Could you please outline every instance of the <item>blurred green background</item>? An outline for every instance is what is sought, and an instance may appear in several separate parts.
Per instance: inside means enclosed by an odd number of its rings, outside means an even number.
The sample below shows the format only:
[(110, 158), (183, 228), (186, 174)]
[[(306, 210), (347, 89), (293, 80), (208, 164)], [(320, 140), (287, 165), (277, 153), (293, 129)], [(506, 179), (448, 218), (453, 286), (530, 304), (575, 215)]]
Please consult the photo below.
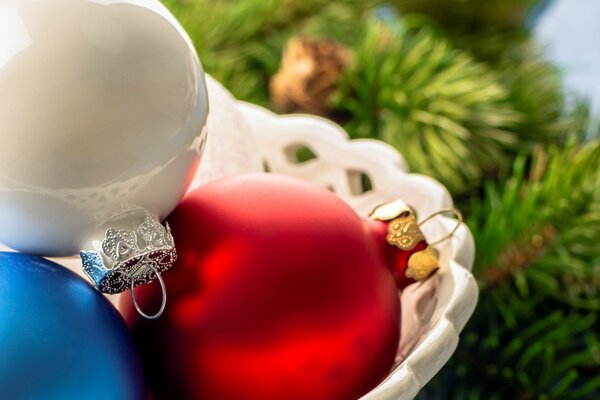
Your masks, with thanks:
[(163, 0), (190, 33), (207, 72), (213, 75), (239, 98), (285, 112), (311, 112), (321, 114), (343, 125), (353, 137), (374, 137), (392, 144), (404, 155), (412, 170), (434, 176), (450, 189), (476, 239), (477, 255), (474, 270), (481, 291), (479, 304), (450, 363), (418, 394), (422, 399), (600, 399), (600, 148), (598, 140), (600, 92), (600, 52), (594, 38), (594, 15), (600, 16), (598, 1), (472, 0)]

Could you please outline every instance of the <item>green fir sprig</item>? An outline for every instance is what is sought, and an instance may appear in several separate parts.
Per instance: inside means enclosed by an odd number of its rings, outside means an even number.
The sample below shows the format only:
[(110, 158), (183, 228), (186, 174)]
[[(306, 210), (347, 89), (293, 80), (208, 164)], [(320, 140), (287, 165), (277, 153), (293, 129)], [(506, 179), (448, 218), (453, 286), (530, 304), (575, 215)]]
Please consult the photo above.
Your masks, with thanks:
[(473, 55), (476, 59), (489, 65), (497, 72), (500, 83), (508, 90), (510, 104), (523, 115), (523, 120), (516, 130), (521, 140), (520, 147), (527, 145), (531, 146), (540, 143), (550, 144), (560, 142), (565, 137), (585, 129), (588, 122), (588, 114), (587, 105), (570, 93), (565, 93), (562, 86), (561, 74), (557, 67), (545, 59), (542, 47), (532, 39), (530, 33), (524, 30), (502, 32), (489, 31), (458, 35), (452, 39), (455, 45)]
[(356, 22), (366, 10), (370, 9), (379, 1), (371, 0), (344, 0), (340, 1), (314, 0), (239, 0), (235, 1), (221, 0), (161, 0), (180, 21), (192, 39), (201, 57), (205, 70), (221, 82), (239, 99), (253, 102), (257, 104), (268, 105), (268, 83), (279, 67), (282, 52), (286, 42), (291, 36), (300, 34), (321, 35), (343, 38), (342, 42), (352, 41), (357, 35)]
[(514, 397), (520, 399), (553, 398), (591, 399), (600, 392), (600, 306), (600, 247), (597, 242), (600, 235), (600, 144), (597, 140), (585, 145), (570, 144), (564, 149), (554, 148), (547, 152), (540, 149), (533, 157), (523, 156), (517, 158), (509, 178), (500, 184), (488, 183), (482, 202), (476, 200), (468, 223), (475, 237), (478, 250), (474, 270), (481, 292), (477, 310), (465, 330), (456, 355), (421, 395), (420, 398), (440, 398), (437, 393), (444, 393), (445, 398), (501, 398)]
[(498, 74), (426, 27), (416, 31), (407, 29), (397, 21), (384, 22), (373, 19), (367, 26), (362, 40), (356, 47), (354, 64), (349, 68), (340, 83), (340, 92), (336, 101), (337, 108), (350, 116), (345, 126), (353, 137), (375, 137), (394, 145), (404, 156), (414, 171), (430, 175), (438, 179), (456, 193), (480, 185), (484, 176), (506, 162), (506, 148), (516, 148), (518, 141), (514, 130), (524, 119), (509, 101), (510, 92), (500, 84)]

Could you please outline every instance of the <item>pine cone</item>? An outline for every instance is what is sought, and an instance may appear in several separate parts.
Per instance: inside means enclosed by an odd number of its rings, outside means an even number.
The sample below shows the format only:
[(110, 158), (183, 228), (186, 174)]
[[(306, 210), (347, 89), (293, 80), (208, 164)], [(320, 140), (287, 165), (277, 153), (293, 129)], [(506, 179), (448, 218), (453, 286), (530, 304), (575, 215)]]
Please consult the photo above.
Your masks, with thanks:
[(284, 52), (280, 69), (272, 79), (270, 83), (270, 94), (273, 107), (282, 112), (306, 112), (319, 115), (326, 115), (329, 110), (329, 100), (336, 88), (338, 80), (351, 58), (351, 52), (341, 44), (331, 39), (314, 39), (303, 37), (296, 37), (289, 41)]

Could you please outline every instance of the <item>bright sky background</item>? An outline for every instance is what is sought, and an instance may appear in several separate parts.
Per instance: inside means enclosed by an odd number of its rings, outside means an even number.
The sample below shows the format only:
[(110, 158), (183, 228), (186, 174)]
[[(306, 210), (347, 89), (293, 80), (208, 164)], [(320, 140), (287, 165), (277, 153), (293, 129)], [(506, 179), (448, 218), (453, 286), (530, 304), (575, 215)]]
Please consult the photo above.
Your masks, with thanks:
[(565, 86), (569, 90), (573, 90), (587, 97), (591, 102), (591, 109), (596, 119), (600, 119), (600, 0), (553, 0), (534, 26), (534, 32), (536, 36), (546, 47), (548, 57), (556, 63), (564, 73)]

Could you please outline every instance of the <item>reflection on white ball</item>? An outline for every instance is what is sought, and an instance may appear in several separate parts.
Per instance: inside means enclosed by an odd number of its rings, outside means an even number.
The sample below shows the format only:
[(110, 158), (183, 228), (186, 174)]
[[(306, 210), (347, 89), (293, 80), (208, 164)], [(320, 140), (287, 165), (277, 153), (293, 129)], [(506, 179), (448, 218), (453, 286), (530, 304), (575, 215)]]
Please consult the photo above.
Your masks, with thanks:
[(64, 0), (38, 1), (0, 1), (0, 241), (17, 250), (42, 255), (63, 256), (78, 252), (93, 233), (114, 216), (130, 209), (142, 208), (161, 218), (166, 217), (184, 194), (195, 173), (206, 135), (205, 129), (208, 105), (204, 74), (190, 40), (171, 14), (156, 0)]

